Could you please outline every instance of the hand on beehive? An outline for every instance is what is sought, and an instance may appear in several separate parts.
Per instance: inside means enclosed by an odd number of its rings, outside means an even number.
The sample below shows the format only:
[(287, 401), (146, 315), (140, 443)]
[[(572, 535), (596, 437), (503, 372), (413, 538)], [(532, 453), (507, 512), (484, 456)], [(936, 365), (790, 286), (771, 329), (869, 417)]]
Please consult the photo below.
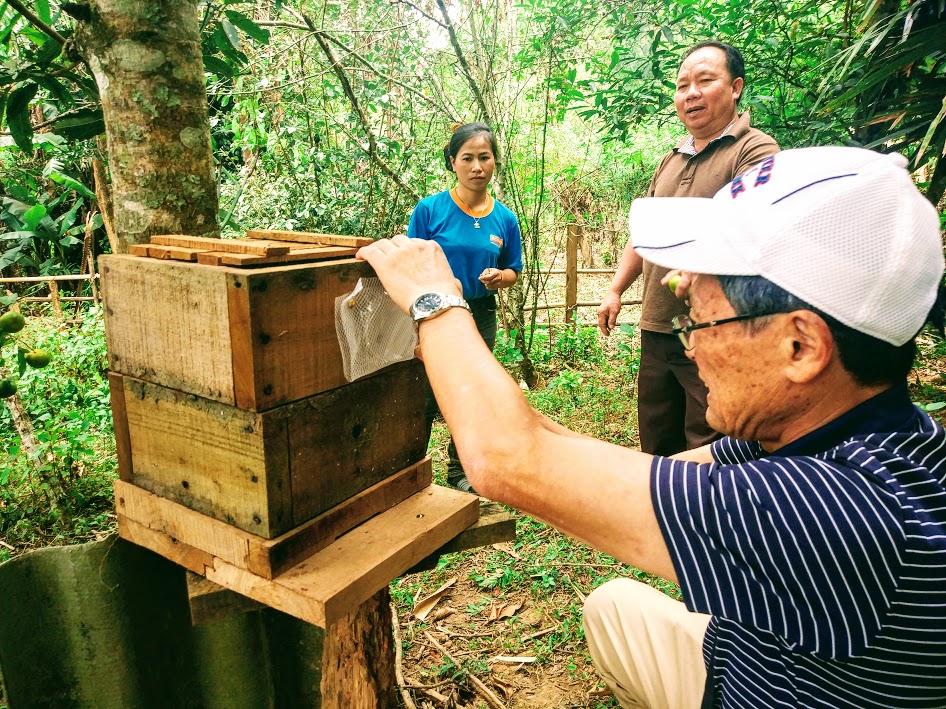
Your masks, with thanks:
[(372, 267), (389, 295), (402, 311), (408, 314), (411, 304), (422, 294), (434, 292), (462, 295), (462, 291), (440, 247), (436, 242), (420, 239), (411, 239), (399, 234), (391, 239), (381, 239), (357, 251), (356, 257), (367, 261)]

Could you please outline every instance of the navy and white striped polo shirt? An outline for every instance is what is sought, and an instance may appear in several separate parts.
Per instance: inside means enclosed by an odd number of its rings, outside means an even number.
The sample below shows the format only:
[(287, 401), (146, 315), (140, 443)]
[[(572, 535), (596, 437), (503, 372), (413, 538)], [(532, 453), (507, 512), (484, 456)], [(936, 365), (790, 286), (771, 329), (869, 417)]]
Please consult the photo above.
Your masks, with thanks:
[(823, 427), (767, 456), (758, 445), (726, 438), (713, 445), (714, 464), (696, 464), (655, 457), (652, 472), (652, 498), (689, 610), (712, 614), (703, 647), (708, 669), (708, 707), (946, 707), (946, 430), (911, 404), (905, 384), (876, 396)]

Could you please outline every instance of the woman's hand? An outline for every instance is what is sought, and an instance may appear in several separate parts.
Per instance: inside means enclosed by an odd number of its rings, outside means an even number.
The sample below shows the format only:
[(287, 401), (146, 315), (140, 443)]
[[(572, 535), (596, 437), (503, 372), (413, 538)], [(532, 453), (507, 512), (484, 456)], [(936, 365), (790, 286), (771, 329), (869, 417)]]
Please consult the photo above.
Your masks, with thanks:
[(478, 280), (484, 284), (488, 290), (497, 290), (504, 287), (505, 274), (503, 270), (494, 268), (487, 268), (479, 275)]

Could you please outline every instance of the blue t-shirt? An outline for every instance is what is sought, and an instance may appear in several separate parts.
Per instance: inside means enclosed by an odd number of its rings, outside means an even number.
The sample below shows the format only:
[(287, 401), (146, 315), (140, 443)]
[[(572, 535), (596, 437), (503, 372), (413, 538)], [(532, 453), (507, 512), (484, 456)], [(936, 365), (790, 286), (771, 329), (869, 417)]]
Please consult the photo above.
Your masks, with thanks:
[(493, 294), (477, 279), (486, 268), (512, 269), (518, 272), (523, 269), (521, 238), (517, 219), (509, 209), (495, 200), (489, 213), (478, 219), (479, 228), (475, 228), (473, 218), (459, 207), (448, 190), (425, 198), (418, 203), (411, 216), (407, 233), (408, 237), (433, 240), (440, 244), (456, 278), (461, 281), (464, 299), (473, 300)]
[(712, 614), (703, 645), (708, 674), (706, 707), (946, 707), (946, 430), (911, 404), (905, 384), (870, 399), (821, 428), (769, 455), (757, 444), (723, 438), (711, 447), (716, 463), (700, 464), (655, 457), (651, 477), (651, 497), (689, 610)]

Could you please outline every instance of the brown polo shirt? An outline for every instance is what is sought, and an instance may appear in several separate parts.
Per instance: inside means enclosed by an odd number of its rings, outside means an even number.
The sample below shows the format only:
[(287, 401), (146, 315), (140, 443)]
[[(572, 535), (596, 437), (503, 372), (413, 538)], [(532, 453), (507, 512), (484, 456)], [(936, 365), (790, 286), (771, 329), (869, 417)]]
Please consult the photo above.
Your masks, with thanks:
[[(728, 133), (712, 141), (699, 153), (692, 155), (683, 152), (691, 136), (686, 137), (662, 159), (651, 182), (648, 192), (648, 197), (712, 197), (719, 189), (766, 157), (780, 151), (774, 139), (761, 131), (750, 127), (749, 112), (744, 112), (738, 118)], [(687, 312), (687, 305), (659, 283), (668, 270), (645, 260), (643, 268), (643, 298), (641, 328), (649, 331), (670, 334), (672, 317)], [(699, 230), (700, 224), (691, 224), (690, 228)]]

